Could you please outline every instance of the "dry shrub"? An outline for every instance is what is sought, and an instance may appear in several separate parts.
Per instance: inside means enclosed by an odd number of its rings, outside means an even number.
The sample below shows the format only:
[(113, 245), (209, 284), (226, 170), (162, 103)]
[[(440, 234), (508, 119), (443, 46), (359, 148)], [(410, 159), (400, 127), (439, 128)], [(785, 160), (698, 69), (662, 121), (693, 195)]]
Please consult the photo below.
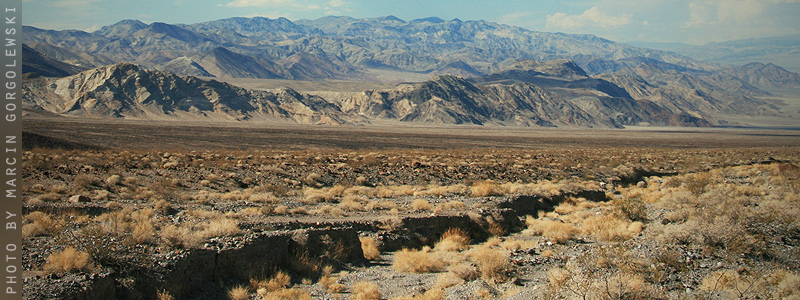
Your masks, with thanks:
[(202, 235), (206, 238), (215, 237), (230, 236), (239, 235), (242, 231), (238, 226), (238, 222), (234, 219), (229, 218), (225, 217), (220, 217), (212, 220), (208, 223), (204, 231), (203, 229)]
[(43, 268), (46, 273), (63, 273), (84, 270), (88, 270), (89, 266), (90, 255), (87, 253), (79, 251), (75, 248), (70, 246), (58, 252), (51, 254), (47, 257), (47, 262)]
[(328, 189), (322, 189), (308, 188), (304, 190), (304, 198), (301, 199), (301, 202), (308, 204), (314, 204), (322, 202), (329, 202), (333, 199), (333, 195), (329, 191)]
[(160, 232), (161, 242), (167, 246), (175, 248), (184, 248), (186, 249), (194, 247), (200, 244), (204, 240), (200, 235), (193, 231), (190, 225), (183, 225), (179, 226), (173, 225), (169, 225), (162, 228)]
[(425, 211), (433, 209), (431, 205), (428, 201), (424, 199), (416, 199), (411, 202), (411, 208), (416, 211)]
[(507, 280), (508, 274), (511, 270), (511, 263), (509, 259), (510, 254), (506, 251), (485, 246), (481, 246), (474, 249), (468, 253), (470, 259), (478, 268), (480, 274), (483, 279), (491, 281), (500, 282)]
[(157, 292), (157, 300), (174, 300), (174, 298), (170, 293), (165, 290), (164, 290)]
[(369, 201), (366, 206), (366, 210), (370, 211), (375, 210), (388, 210), (395, 209), (399, 206), (396, 203), (388, 200), (382, 200), (380, 201)]
[(467, 232), (460, 228), (450, 228), (441, 236), (439, 240), (435, 245), (434, 249), (438, 251), (461, 251), (467, 249), (471, 240)]
[(323, 205), (317, 209), (310, 212), (316, 215), (328, 215), (336, 217), (346, 216), (346, 212), (338, 207), (337, 207), (330, 205)]
[(399, 186), (379, 186), (377, 189), (377, 196), (381, 198), (395, 198), (403, 196), (408, 196), (413, 195), (416, 191), (415, 187), (406, 185)]
[(278, 200), (273, 193), (269, 192), (265, 192), (263, 193), (254, 193), (249, 195), (248, 200), (253, 202), (262, 203), (274, 203), (278, 202)]
[(506, 195), (507, 191), (500, 185), (492, 181), (479, 181), (471, 186), (470, 189), (471, 195), (474, 197), (500, 196)]
[(647, 216), (646, 207), (643, 200), (639, 197), (624, 197), (619, 199), (615, 199), (613, 203), (616, 211), (619, 215), (623, 216), (632, 221), (637, 221), (642, 222), (647, 220)]
[(38, 211), (34, 211), (25, 216), (25, 220), (31, 222), (22, 226), (22, 236), (25, 238), (36, 236), (45, 235), (52, 235), (59, 231), (61, 227), (54, 219), (52, 215), (50, 214)]
[(439, 212), (449, 210), (460, 210), (466, 208), (466, 204), (460, 201), (452, 200), (454, 201), (449, 201), (436, 206), (434, 210), (434, 212)]
[(289, 213), (295, 215), (305, 215), (309, 214), (307, 209), (304, 207), (297, 207), (289, 210)]
[(247, 287), (243, 286), (237, 286), (227, 291), (227, 294), (229, 299), (234, 300), (244, 300), (249, 299), (249, 292)]
[(279, 271), (276, 273), (266, 281), (251, 281), (251, 286), (257, 290), (264, 289), (268, 292), (271, 292), (290, 287), (291, 285), (291, 277), (285, 271)]
[(258, 216), (265, 215), (269, 213), (269, 209), (266, 207), (246, 207), (248, 208), (241, 209), (237, 214), (237, 215), (242, 216)]
[(396, 270), (404, 272), (422, 273), (439, 272), (443, 267), (443, 263), (439, 260), (433, 257), (430, 252), (430, 248), (425, 247), (421, 250), (412, 250), (404, 248), (395, 253), (393, 266)]
[(704, 278), (700, 287), (701, 290), (713, 293), (718, 293), (728, 298), (750, 299), (751, 298), (757, 299), (762, 298), (768, 292), (769, 282), (760, 274), (740, 274), (739, 272), (730, 270), (724, 270), (711, 273)]
[(337, 282), (339, 280), (335, 277), (332, 277), (328, 275), (324, 275), (319, 279), (319, 283), (327, 290), (327, 292), (332, 294), (341, 293), (345, 291), (346, 290), (346, 286)]
[(376, 300), (381, 298), (381, 294), (378, 286), (374, 283), (362, 281), (354, 284), (352, 288), (352, 292), (351, 299), (356, 300)]
[(460, 184), (456, 185), (446, 186), (428, 185), (425, 189), (415, 192), (413, 196), (435, 196), (440, 197), (445, 196), (449, 194), (466, 194), (469, 192), (469, 188), (466, 185)]
[(642, 231), (643, 225), (641, 222), (629, 222), (618, 217), (614, 214), (597, 216), (587, 219), (582, 225), (583, 232), (587, 235), (593, 235), (597, 239), (601, 241), (623, 241), (629, 239)]
[(124, 237), (126, 244), (136, 244), (151, 243), (155, 241), (155, 228), (153, 224), (154, 209), (148, 208), (135, 211), (129, 208), (126, 208), (121, 210), (107, 213), (98, 216), (94, 219), (101, 224), (101, 228), (109, 235)]
[(289, 207), (284, 205), (278, 205), (273, 209), (273, 213), (277, 215), (284, 215), (289, 213)]
[(554, 243), (563, 243), (573, 238), (579, 231), (579, 229), (573, 225), (559, 221), (547, 219), (538, 219), (528, 216), (526, 223), (528, 227), (525, 231), (525, 233), (531, 235), (542, 236)]
[(365, 258), (372, 261), (381, 260), (380, 252), (378, 248), (377, 243), (374, 238), (368, 237), (359, 237), (360, 242), (361, 244), (361, 248)]
[(340, 203), (338, 207), (346, 211), (362, 211), (366, 210), (365, 205), (367, 198), (362, 196), (354, 195), (348, 195), (344, 197)]

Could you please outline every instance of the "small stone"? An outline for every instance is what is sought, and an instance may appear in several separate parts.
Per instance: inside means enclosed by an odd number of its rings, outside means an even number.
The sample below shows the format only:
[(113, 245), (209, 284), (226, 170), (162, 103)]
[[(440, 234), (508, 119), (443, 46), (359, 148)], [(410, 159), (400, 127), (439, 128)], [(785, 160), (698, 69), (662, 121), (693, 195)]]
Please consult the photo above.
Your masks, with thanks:
[(75, 195), (71, 197), (70, 197), (68, 201), (71, 203), (77, 203), (86, 202), (90, 202), (91, 200), (89, 197), (81, 195)]

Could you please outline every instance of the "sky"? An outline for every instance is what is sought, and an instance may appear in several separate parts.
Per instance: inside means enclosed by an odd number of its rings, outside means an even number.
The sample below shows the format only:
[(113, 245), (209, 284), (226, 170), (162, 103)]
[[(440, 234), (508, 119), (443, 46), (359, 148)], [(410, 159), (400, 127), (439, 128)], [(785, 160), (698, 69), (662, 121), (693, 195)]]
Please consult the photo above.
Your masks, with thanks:
[(700, 45), (714, 42), (763, 37), (775, 37), (800, 34), (800, 0), (582, 0), (572, 1), (550, 0), (517, 0), (493, 1), (459, 0), (188, 0), (23, 0), (23, 24), (46, 29), (73, 29), (92, 31), (125, 19), (137, 19), (147, 23), (156, 22), (189, 24), (234, 17), (252, 17), (259, 16), (271, 18), (284, 17), (291, 20), (314, 19), (331, 15), (370, 18), (392, 15), (408, 21), (419, 18), (438, 17), (443, 19), (482, 20), (517, 26), (536, 31), (592, 34), (618, 42), (681, 43)]

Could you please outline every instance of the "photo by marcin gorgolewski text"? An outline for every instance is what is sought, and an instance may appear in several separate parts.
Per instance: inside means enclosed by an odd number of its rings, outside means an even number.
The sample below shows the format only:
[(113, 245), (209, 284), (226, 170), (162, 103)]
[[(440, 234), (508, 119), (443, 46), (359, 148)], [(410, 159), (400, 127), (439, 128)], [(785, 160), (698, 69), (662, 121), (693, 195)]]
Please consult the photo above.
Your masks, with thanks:
[(0, 136), (3, 142), (2, 149), (1, 188), (2, 197), (0, 204), (4, 224), (2, 234), (0, 234), (0, 249), (3, 253), (3, 258), (0, 299), (22, 299), (22, 240), (21, 236), (22, 218), (21, 178), (22, 162), (22, 133), (21, 117), (22, 101), (21, 85), (22, 65), (22, 15), (21, 0), (2, 0), (2, 31), (2, 50), (0, 50), (3, 82), (2, 87), (2, 119), (0, 127)]

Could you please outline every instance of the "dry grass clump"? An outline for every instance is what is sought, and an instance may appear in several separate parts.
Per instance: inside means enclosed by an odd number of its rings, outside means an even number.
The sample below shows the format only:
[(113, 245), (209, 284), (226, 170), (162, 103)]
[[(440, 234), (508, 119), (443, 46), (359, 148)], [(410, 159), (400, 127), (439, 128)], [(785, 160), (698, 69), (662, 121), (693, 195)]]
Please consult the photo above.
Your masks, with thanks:
[(282, 271), (278, 271), (272, 276), (267, 280), (258, 280), (250, 279), (250, 285), (253, 290), (260, 291), (259, 293), (262, 294), (276, 291), (282, 289), (287, 288), (291, 286), (291, 277), (286, 272)]
[(323, 205), (316, 209), (317, 210), (313, 210), (309, 213), (317, 215), (327, 215), (337, 217), (339, 217), (347, 215), (345, 211), (338, 207), (337, 207), (330, 205)]
[(416, 211), (427, 211), (432, 209), (432, 205), (426, 200), (424, 199), (416, 199), (411, 202), (411, 208)]
[(212, 220), (207, 224), (206, 228), (202, 231), (201, 235), (206, 238), (215, 237), (230, 236), (239, 235), (242, 231), (238, 226), (238, 222), (234, 219), (226, 217), (220, 217)]
[(323, 275), (318, 282), (325, 288), (328, 293), (335, 294), (344, 292), (346, 290), (346, 286), (338, 282), (338, 278), (327, 275)]
[(249, 299), (249, 291), (247, 287), (243, 286), (238, 286), (231, 288), (227, 293), (229, 299), (232, 300), (244, 300)]
[(23, 225), (22, 230), (22, 234), (23, 238), (44, 235), (52, 235), (58, 232), (61, 227), (55, 220), (51, 214), (38, 211), (34, 211), (25, 216), (24, 219), (30, 223)]
[(455, 185), (449, 185), (443, 186), (433, 185), (429, 185), (422, 189), (414, 193), (413, 196), (430, 196), (443, 197), (449, 195), (467, 195), (470, 190), (466, 185), (462, 184), (457, 184)]
[(61, 251), (51, 254), (47, 258), (47, 262), (43, 268), (45, 272), (50, 274), (55, 273), (65, 273), (75, 271), (88, 270), (89, 268), (90, 255), (87, 253), (79, 251), (75, 248), (70, 246)]
[(434, 211), (434, 213), (438, 213), (442, 211), (453, 210), (461, 210), (466, 208), (466, 204), (460, 201), (454, 200), (453, 200), (435, 206)]
[(380, 251), (378, 248), (377, 243), (374, 238), (368, 237), (359, 237), (360, 242), (361, 244), (361, 248), (365, 258), (372, 261), (381, 260)]
[(368, 200), (366, 197), (355, 195), (346, 195), (339, 204), (339, 208), (346, 211), (362, 211), (367, 210), (365, 206)]
[(477, 267), (481, 277), (488, 281), (501, 282), (508, 279), (508, 275), (511, 271), (512, 264), (509, 260), (510, 255), (506, 250), (484, 246), (480, 246), (473, 249), (468, 253), (468, 257)]
[(450, 228), (440, 237), (439, 241), (435, 244), (434, 249), (438, 251), (461, 251), (467, 249), (471, 240), (467, 232), (460, 228)]
[(164, 290), (157, 292), (156, 299), (159, 300), (174, 300), (174, 298), (168, 291)]
[(206, 222), (192, 223), (188, 222), (178, 225), (169, 225), (162, 228), (159, 235), (163, 244), (172, 247), (186, 248), (186, 249), (195, 247), (207, 239), (213, 237), (233, 236), (242, 233), (242, 230), (238, 227), (238, 223), (235, 219), (219, 216)]
[(420, 250), (413, 250), (404, 248), (395, 253), (394, 260), (392, 266), (397, 270), (402, 272), (421, 273), (439, 272), (444, 266), (442, 262), (431, 254), (431, 250), (429, 247), (425, 247)]
[(398, 207), (397, 203), (387, 200), (381, 200), (379, 201), (370, 201), (366, 204), (365, 208), (369, 211), (380, 210), (388, 210), (397, 209)]
[(352, 293), (350, 298), (354, 300), (376, 300), (381, 299), (381, 293), (378, 287), (375, 283), (369, 282), (361, 281), (354, 284), (352, 288)]
[(152, 208), (147, 208), (138, 210), (134, 210), (130, 208), (124, 208), (124, 209), (103, 214), (94, 218), (94, 221), (99, 224), (103, 231), (110, 235), (119, 236), (124, 238), (127, 244), (138, 244), (153, 243), (156, 239), (156, 235), (154, 223), (154, 214), (155, 210)]
[(614, 214), (606, 214), (608, 215), (603, 215), (591, 217), (584, 221), (582, 225), (583, 234), (592, 235), (598, 240), (603, 241), (613, 241), (617, 242), (626, 240), (640, 233), (643, 228), (643, 223), (639, 222), (631, 222), (623, 219)]
[(571, 224), (562, 221), (542, 218), (536, 219), (529, 215), (526, 220), (526, 224), (528, 227), (524, 232), (530, 235), (542, 236), (543, 237), (554, 243), (563, 243), (575, 237), (576, 234), (580, 232), (578, 228)]
[(480, 181), (472, 185), (470, 188), (471, 195), (474, 197), (501, 196), (505, 195), (509, 191), (493, 181), (488, 181)]

